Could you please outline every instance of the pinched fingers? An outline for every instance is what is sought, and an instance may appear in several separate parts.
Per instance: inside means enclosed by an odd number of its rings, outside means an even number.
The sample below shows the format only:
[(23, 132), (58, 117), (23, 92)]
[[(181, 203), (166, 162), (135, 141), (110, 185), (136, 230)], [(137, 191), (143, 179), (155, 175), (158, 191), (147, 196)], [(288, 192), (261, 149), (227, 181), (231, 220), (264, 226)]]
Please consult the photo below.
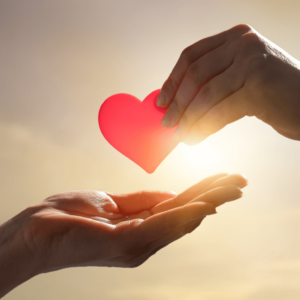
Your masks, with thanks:
[[(199, 91), (203, 85), (215, 76), (221, 73), (228, 68), (232, 64), (233, 60), (234, 52), (227, 49), (228, 48), (227, 44), (226, 44), (208, 53), (196, 61), (191, 64), (188, 69), (164, 117), (161, 124), (165, 127), (173, 127), (178, 124), (178, 123), (185, 111)], [(226, 52), (230, 52), (227, 55)]]
[(180, 85), (187, 71), (192, 64), (197, 60), (206, 54), (220, 47), (226, 43), (231, 41), (248, 32), (252, 30), (250, 26), (243, 24), (234, 27), (230, 29), (210, 37), (205, 38), (186, 48), (182, 53), (179, 59), (171, 73), (169, 77), (164, 84), (162, 88), (159, 96), (157, 100), (157, 105), (161, 107), (168, 107), (173, 100)]
[(226, 41), (226, 37), (223, 32), (219, 34), (211, 37), (203, 39), (192, 45), (183, 50), (176, 64), (169, 77), (163, 85), (160, 94), (157, 99), (157, 105), (161, 107), (168, 107), (172, 101), (185, 75), (185, 74), (192, 63), (207, 53), (223, 45)]

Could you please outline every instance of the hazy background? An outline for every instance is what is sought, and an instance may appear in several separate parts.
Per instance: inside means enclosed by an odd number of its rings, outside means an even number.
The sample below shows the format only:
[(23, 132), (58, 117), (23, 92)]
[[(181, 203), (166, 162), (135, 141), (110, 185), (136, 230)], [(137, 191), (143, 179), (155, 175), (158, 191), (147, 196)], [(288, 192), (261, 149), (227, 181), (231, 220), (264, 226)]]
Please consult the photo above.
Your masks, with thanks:
[(39, 276), (22, 285), (6, 296), (6, 300), (19, 299), (42, 300), (59, 299), (150, 300), (154, 299), (249, 300), (300, 299), (300, 182), (300, 142), (292, 141), (280, 136), (268, 126), (253, 118), (247, 118), (229, 126), (196, 147), (179, 145), (151, 176), (110, 146), (101, 135), (97, 121), (98, 108), (106, 98), (115, 93), (130, 93), (142, 99), (155, 89), (160, 88), (184, 48), (202, 38), (222, 31), (240, 23), (247, 23), (300, 60), (300, 2), (296, 0), (223, 0), (199, 1), (153, 0), (149, 1), (33, 0), (0, 0), (0, 223), (4, 222), (28, 206), (37, 203), (52, 194), (73, 189), (97, 189), (118, 192), (126, 192), (144, 189), (170, 189), (180, 192), (205, 177), (218, 172), (240, 172), (248, 176), (250, 185), (245, 190), (243, 199), (219, 208), (217, 215), (207, 218), (200, 228), (190, 235), (162, 250), (142, 266), (136, 269), (80, 268), (64, 270)]

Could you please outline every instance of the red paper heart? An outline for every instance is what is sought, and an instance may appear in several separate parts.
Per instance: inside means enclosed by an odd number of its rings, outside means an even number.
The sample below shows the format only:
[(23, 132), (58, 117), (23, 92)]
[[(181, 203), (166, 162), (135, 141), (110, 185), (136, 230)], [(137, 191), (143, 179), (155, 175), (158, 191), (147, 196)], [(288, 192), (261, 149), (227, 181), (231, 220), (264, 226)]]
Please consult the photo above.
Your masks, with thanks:
[(156, 100), (159, 94), (160, 90), (156, 90), (146, 97), (143, 102), (131, 95), (127, 94), (117, 94), (112, 96), (105, 100), (100, 109), (98, 119), (101, 132), (106, 139), (113, 147), (144, 169), (147, 173), (153, 173), (158, 166), (177, 145), (178, 143), (174, 141), (173, 136), (175, 128), (170, 129), (162, 127), (160, 124), (165, 113), (166, 109), (159, 108), (156, 104)]

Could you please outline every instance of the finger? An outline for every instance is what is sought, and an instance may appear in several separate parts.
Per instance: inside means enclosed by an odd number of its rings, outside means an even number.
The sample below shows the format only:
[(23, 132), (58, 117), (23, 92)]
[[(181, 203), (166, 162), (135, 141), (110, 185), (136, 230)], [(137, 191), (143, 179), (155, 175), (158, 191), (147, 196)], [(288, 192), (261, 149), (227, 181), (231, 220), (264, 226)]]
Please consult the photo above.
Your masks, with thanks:
[(192, 203), (184, 206), (151, 216), (146, 220), (138, 224), (140, 225), (135, 227), (134, 232), (131, 233), (131, 237), (134, 237), (135, 241), (139, 241), (138, 244), (145, 244), (157, 239), (167, 233), (194, 220), (196, 220), (207, 215), (214, 214), (216, 213), (214, 206), (209, 203)]
[(217, 35), (203, 39), (192, 45), (186, 48), (181, 54), (178, 61), (172, 71), (170, 75), (166, 81), (163, 85), (159, 95), (157, 99), (157, 105), (161, 107), (167, 107), (171, 103), (182, 80), (187, 70), (191, 64), (202, 56), (210, 51), (215, 49), (222, 45), (226, 42), (226, 36), (222, 33)]
[(226, 70), (222, 73), (215, 77), (205, 84), (194, 98), (190, 104), (185, 111), (174, 134), (174, 138), (179, 141), (183, 139), (187, 134), (194, 124), (204, 116), (211, 108), (239, 90), (244, 86), (246, 78), (246, 72), (244, 69), (244, 67), (235, 62)]
[(201, 181), (195, 185), (191, 187), (177, 196), (171, 199), (165, 201), (157, 205), (150, 210), (152, 214), (156, 214), (165, 211), (184, 205), (193, 199), (201, 194), (203, 189), (204, 189), (212, 183), (217, 180), (224, 177), (228, 176), (228, 173), (221, 173), (207, 178)]
[(166, 82), (165, 82), (157, 99), (157, 105), (161, 107), (165, 107), (169, 106), (173, 99), (190, 65), (195, 61), (207, 53), (221, 46), (226, 42), (235, 39), (240, 36), (251, 30), (250, 26), (241, 24), (225, 31), (213, 36), (203, 39), (192, 45), (186, 48), (182, 53), (179, 59)]
[(140, 265), (144, 262), (150, 257), (166, 246), (182, 237), (186, 234), (190, 233), (196, 229), (201, 223), (204, 218), (203, 217), (195, 221), (190, 222), (176, 229), (145, 245), (141, 247), (133, 249), (129, 255), (126, 258), (122, 257), (115, 259), (115, 261), (124, 262), (124, 260), (128, 262), (131, 267), (135, 267)]
[(247, 178), (245, 176), (238, 174), (230, 174), (230, 175), (223, 177), (213, 182), (208, 186), (204, 189), (203, 189), (202, 193), (206, 193), (208, 191), (218, 187), (229, 185), (234, 185), (240, 188), (245, 188), (243, 187), (247, 186), (248, 182)]
[(185, 143), (189, 145), (195, 145), (201, 142), (209, 136), (215, 133), (223, 128), (227, 125), (240, 119), (247, 115), (252, 115), (249, 113), (248, 104), (246, 101), (243, 101), (243, 88), (236, 93), (233, 94), (215, 106), (210, 110), (199, 120), (193, 125), (187, 136), (184, 140)]
[(123, 220), (121, 221), (128, 220), (140, 219), (144, 220), (150, 217), (151, 215), (152, 217), (152, 213), (149, 211), (143, 211), (137, 214), (134, 214), (127, 217)]
[(203, 85), (213, 78), (227, 69), (232, 65), (235, 53), (227, 43), (201, 57), (190, 65), (178, 89), (174, 98), (161, 122), (162, 126), (171, 128), (178, 124), (180, 119), (189, 105), (197, 94)]
[(125, 194), (116, 194), (107, 193), (116, 203), (123, 214), (127, 215), (137, 214), (143, 211), (148, 211), (157, 204), (169, 199), (176, 197), (176, 193), (171, 191), (140, 191), (135, 193)]
[(215, 206), (216, 207), (230, 201), (236, 200), (242, 197), (242, 192), (240, 188), (235, 185), (228, 185), (226, 186), (218, 187), (214, 189), (209, 191), (202, 195), (196, 198), (189, 202), (189, 203), (202, 202), (209, 203)]
[(123, 216), (115, 202), (105, 192), (93, 190), (82, 190), (78, 191), (74, 190), (76, 191), (71, 191), (57, 194), (47, 198), (48, 199), (43, 200), (51, 205), (51, 206), (61, 210), (65, 210), (69, 213), (80, 215), (91, 216), (95, 216), (107, 218), (109, 216), (112, 218), (120, 218)]

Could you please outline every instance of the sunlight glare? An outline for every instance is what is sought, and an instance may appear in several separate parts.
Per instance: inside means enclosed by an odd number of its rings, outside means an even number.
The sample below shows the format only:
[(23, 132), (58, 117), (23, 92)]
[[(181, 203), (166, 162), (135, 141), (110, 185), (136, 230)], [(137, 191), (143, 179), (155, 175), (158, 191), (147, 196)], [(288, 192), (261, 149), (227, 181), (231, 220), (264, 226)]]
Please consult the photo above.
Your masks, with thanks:
[(189, 146), (181, 142), (178, 146), (178, 155), (183, 162), (186, 167), (192, 169), (199, 170), (199, 168), (204, 169), (210, 169), (215, 167), (219, 164), (220, 160), (220, 153), (217, 149), (212, 143), (203, 142), (198, 145), (194, 146)]

